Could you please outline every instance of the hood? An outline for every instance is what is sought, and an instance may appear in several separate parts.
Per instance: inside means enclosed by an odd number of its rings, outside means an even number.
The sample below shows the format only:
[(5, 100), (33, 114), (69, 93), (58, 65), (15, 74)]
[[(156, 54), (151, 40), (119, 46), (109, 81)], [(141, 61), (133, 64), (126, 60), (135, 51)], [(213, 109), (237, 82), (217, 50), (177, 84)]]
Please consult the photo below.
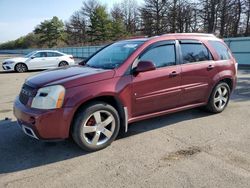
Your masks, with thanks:
[(70, 67), (66, 67), (55, 69), (44, 71), (40, 73), (27, 78), (26, 83), (31, 86), (38, 88), (45, 86), (61, 84), (62, 85), (66, 88), (72, 87), (102, 80), (108, 79), (113, 77), (115, 72), (114, 70), (109, 70), (93, 68), (89, 67), (79, 66), (72, 66)]
[(17, 58), (12, 58), (4, 60), (4, 62), (15, 62), (16, 63), (20, 62), (24, 62), (29, 58), (21, 57), (15, 57)]

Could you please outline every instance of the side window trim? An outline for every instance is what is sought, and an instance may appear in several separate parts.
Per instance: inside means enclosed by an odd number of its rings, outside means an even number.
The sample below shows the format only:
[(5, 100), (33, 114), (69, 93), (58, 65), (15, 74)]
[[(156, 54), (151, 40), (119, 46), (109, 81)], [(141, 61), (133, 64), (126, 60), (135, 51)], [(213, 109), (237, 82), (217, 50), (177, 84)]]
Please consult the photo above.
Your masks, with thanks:
[[(180, 39), (182, 40), (178, 40), (177, 43), (178, 48), (179, 60), (180, 64), (194, 64), (201, 63), (209, 61), (214, 61), (214, 58), (208, 47), (202, 42), (198, 40), (190, 39)], [(211, 59), (204, 61), (198, 61), (186, 63), (184, 63), (184, 61), (182, 53), (181, 44), (200, 44), (204, 46), (208, 52), (209, 54), (209, 58)]]
[(132, 74), (133, 70), (136, 66), (141, 56), (143, 55), (150, 50), (155, 48), (167, 45), (174, 45), (175, 57), (175, 64), (173, 65), (161, 67), (156, 68), (156, 69), (160, 69), (164, 68), (178, 65), (179, 63), (178, 53), (176, 44), (176, 40), (166, 40), (164, 41), (159, 41), (152, 44), (145, 48), (135, 59), (132, 64), (130, 73)]

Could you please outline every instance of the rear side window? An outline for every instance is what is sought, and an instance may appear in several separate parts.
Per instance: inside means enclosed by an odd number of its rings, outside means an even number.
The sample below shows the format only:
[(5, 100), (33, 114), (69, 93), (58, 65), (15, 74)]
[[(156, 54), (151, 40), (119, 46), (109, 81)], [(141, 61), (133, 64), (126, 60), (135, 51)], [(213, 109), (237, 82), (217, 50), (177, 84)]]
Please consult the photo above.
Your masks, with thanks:
[(47, 52), (49, 58), (50, 57), (57, 57), (62, 56), (62, 54), (55, 52)]
[(167, 45), (163, 45), (155, 47), (149, 50), (145, 53), (138, 59), (141, 61), (150, 61), (154, 63), (157, 68), (169, 66), (174, 65), (176, 64), (175, 51), (175, 45), (173, 44), (169, 44)]
[(197, 42), (198, 43), (182, 43), (180, 44), (183, 58), (183, 63), (189, 63), (205, 61), (212, 60), (212, 58), (211, 54), (207, 48), (201, 43)]
[(221, 43), (222, 42), (216, 41), (209, 41), (209, 42), (213, 47), (216, 51), (219, 56), (219, 59), (222, 60), (226, 60), (230, 59), (230, 54), (229, 50), (225, 47), (226, 46)]

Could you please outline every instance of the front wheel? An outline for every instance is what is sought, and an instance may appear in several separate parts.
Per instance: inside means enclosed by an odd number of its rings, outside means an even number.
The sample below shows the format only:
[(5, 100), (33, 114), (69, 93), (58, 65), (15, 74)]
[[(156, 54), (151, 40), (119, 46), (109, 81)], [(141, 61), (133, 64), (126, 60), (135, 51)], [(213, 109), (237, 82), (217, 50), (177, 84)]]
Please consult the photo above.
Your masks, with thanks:
[(18, 63), (17, 65), (16, 63), (15, 70), (15, 71), (20, 73), (28, 71), (28, 69), (27, 65), (26, 65), (23, 63)]
[(96, 151), (104, 148), (110, 145), (114, 141), (118, 134), (120, 127), (120, 121), (118, 113), (114, 107), (106, 103), (100, 102), (95, 102), (79, 110), (79, 111), (76, 115), (74, 123), (73, 122), (72, 136), (75, 142), (83, 149), (87, 151)]
[(208, 103), (206, 107), (208, 111), (212, 112), (213, 113), (219, 113), (223, 111), (226, 107), (229, 101), (230, 95), (230, 88), (227, 83), (223, 82), (222, 82), (218, 84), (217, 84), (213, 91), (211, 95)]

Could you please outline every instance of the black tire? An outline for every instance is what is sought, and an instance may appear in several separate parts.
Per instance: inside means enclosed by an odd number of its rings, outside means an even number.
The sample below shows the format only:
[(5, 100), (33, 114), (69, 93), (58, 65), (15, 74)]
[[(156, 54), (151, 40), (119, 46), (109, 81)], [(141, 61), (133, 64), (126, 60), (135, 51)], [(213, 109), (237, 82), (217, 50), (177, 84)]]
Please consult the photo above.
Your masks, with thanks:
[(62, 67), (70, 65), (67, 63), (69, 62), (63, 61), (62, 61), (59, 63), (59, 67)]
[[(71, 133), (74, 140), (83, 150), (88, 151), (95, 151), (100, 150), (108, 146), (114, 141), (117, 136), (119, 132), (120, 126), (120, 121), (118, 113), (116, 109), (112, 106), (106, 103), (102, 102), (94, 102), (80, 109), (75, 116)], [(99, 119), (100, 121), (96, 120)], [(112, 121), (109, 123), (107, 122)]]
[(22, 63), (17, 63), (15, 66), (15, 71), (20, 73), (25, 72), (29, 71), (28, 70), (28, 68), (26, 64)]
[[(228, 104), (230, 97), (231, 91), (229, 85), (225, 82), (219, 82), (214, 88), (212, 92), (207, 105), (206, 106), (206, 110), (213, 113), (219, 113), (223, 111), (226, 107)], [(220, 94), (221, 92), (221, 96)]]

